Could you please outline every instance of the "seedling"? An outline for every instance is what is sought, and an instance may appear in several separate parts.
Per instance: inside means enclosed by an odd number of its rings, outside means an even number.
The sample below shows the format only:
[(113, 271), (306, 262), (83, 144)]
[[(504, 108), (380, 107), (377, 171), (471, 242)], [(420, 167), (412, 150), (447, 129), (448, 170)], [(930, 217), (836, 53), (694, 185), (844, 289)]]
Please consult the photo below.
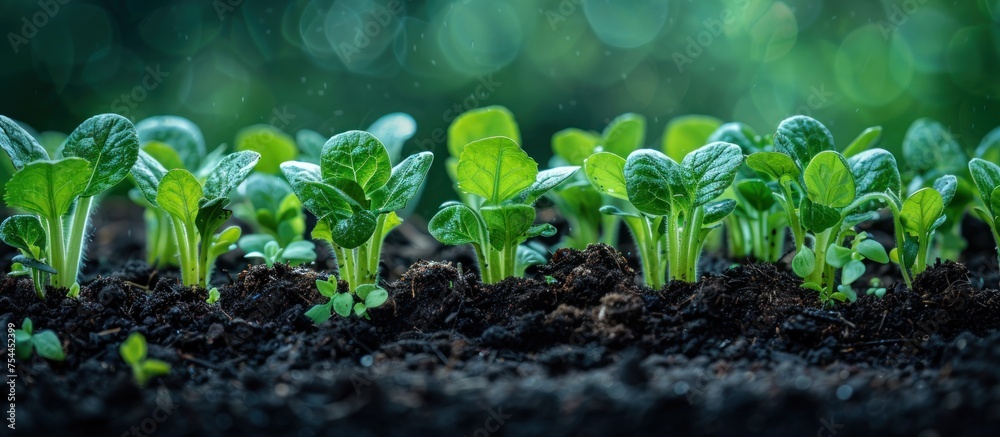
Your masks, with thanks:
[(144, 387), (150, 379), (157, 376), (169, 374), (170, 370), (170, 365), (164, 361), (147, 357), (147, 344), (143, 334), (134, 331), (119, 347), (119, 351), (122, 358), (131, 368), (136, 382), (140, 387)]
[(236, 204), (233, 211), (237, 217), (250, 224), (254, 230), (254, 234), (243, 236), (237, 244), (246, 254), (246, 258), (261, 258), (270, 268), (275, 263), (282, 262), (294, 266), (314, 261), (316, 257), (315, 244), (311, 241), (303, 240), (306, 225), (302, 205), (287, 182), (279, 176), (257, 173), (248, 178), (238, 189), (243, 201)]
[[(381, 248), (386, 235), (401, 222), (395, 211), (403, 208), (416, 193), (424, 180), (433, 160), (433, 154), (429, 152), (416, 153), (392, 168), (386, 147), (371, 132), (351, 131), (331, 137), (324, 146), (320, 165), (294, 161), (283, 163), (281, 168), (296, 194), (306, 208), (317, 217), (318, 223), (312, 234), (313, 238), (326, 241), (331, 244), (338, 261), (341, 278), (348, 283), (348, 297), (334, 295), (333, 299), (343, 300), (359, 298), (364, 304), (372, 289), (361, 285), (377, 285)], [(362, 307), (353, 306), (359, 316), (367, 314)], [(318, 321), (313, 308), (311, 317)]]
[(690, 153), (679, 163), (662, 153), (654, 150), (640, 150), (633, 152), (625, 159), (607, 152), (598, 153), (585, 160), (585, 170), (592, 184), (604, 194), (629, 201), (639, 214), (627, 213), (613, 206), (606, 206), (601, 209), (602, 213), (622, 216), (634, 237), (640, 253), (645, 283), (655, 289), (663, 287), (665, 270), (669, 279), (691, 281), (697, 279), (697, 264), (705, 239), (718, 223), (735, 209), (737, 203), (731, 199), (715, 201), (732, 183), (743, 161), (743, 155), (738, 145), (719, 142), (706, 145)]
[(555, 228), (549, 224), (533, 225), (536, 213), (533, 204), (544, 194), (572, 176), (580, 168), (571, 166), (555, 168), (539, 172), (535, 161), (528, 156), (513, 139), (505, 137), (493, 137), (471, 142), (464, 147), (455, 169), (459, 188), (466, 196), (468, 203), (451, 202), (445, 203), (428, 224), (429, 232), (440, 242), (450, 245), (471, 244), (476, 251), (483, 283), (491, 284), (511, 276), (523, 276), (524, 270), (530, 264), (544, 261), (537, 251), (520, 245), (528, 239), (539, 235), (554, 236)]
[[(818, 292), (822, 304), (832, 306), (837, 302), (854, 302), (858, 298), (851, 285), (867, 272), (863, 260), (870, 260), (884, 264), (889, 262), (889, 256), (882, 245), (869, 238), (867, 234), (862, 232), (853, 236), (850, 246), (843, 246), (839, 244), (828, 245), (825, 258), (825, 262), (830, 268), (841, 269), (840, 283), (835, 290), (830, 287), (820, 287), (814, 282), (806, 282), (803, 287), (812, 289)], [(793, 270), (798, 276), (807, 277), (817, 269), (816, 259), (811, 250), (803, 250), (793, 260)], [(853, 231), (848, 231), (843, 234), (846, 238), (853, 235)], [(866, 293), (873, 294), (879, 291), (870, 289)], [(884, 289), (880, 292), (884, 294)]]
[(61, 343), (56, 334), (51, 330), (42, 330), (35, 332), (33, 328), (33, 324), (30, 318), (25, 318), (22, 324), (22, 328), (14, 331), (16, 355), (18, 359), (24, 361), (29, 359), (35, 351), (44, 358), (54, 361), (61, 361), (65, 359), (65, 353)]
[(212, 304), (216, 304), (219, 300), (221, 296), (220, 292), (219, 292), (218, 288), (214, 287), (208, 291), (208, 296), (205, 303)]
[[(24, 130), (8, 118), (0, 116), (0, 146), (9, 156), (17, 171), (6, 185), (5, 201), (10, 206), (30, 213), (36, 217), (43, 231), (40, 235), (34, 222), (17, 216), (6, 219), (18, 221), (2, 228), (4, 232), (1, 238), (21, 251), (22, 260), (21, 265), (34, 270), (33, 278), (37, 281), (47, 276), (50, 285), (56, 288), (69, 288), (77, 282), (90, 215), (96, 196), (114, 186), (127, 176), (138, 155), (138, 140), (135, 129), (127, 119), (112, 113), (93, 117), (83, 122), (66, 140), (55, 160), (50, 160), (48, 152)], [(36, 282), (35, 287), (39, 297), (44, 297), (44, 288)]]
[[(314, 306), (305, 314), (316, 324), (320, 324), (328, 320), (334, 312), (342, 317), (348, 317), (353, 313), (358, 316), (367, 319), (371, 319), (368, 310), (383, 305), (388, 299), (388, 292), (384, 289), (375, 284), (361, 284), (353, 293), (338, 293), (336, 277), (331, 277), (328, 281), (316, 280), (316, 286), (322, 296), (330, 298), (328, 303)], [(355, 301), (355, 295), (359, 301)]]
[(958, 179), (951, 175), (945, 175), (936, 180), (932, 188), (923, 188), (916, 191), (903, 201), (900, 209), (899, 222), (905, 232), (903, 245), (892, 250), (891, 254), (893, 261), (904, 266), (904, 270), (909, 270), (911, 275), (915, 276), (925, 270), (928, 262), (929, 250), (936, 230), (946, 222), (946, 214), (947, 208), (954, 198), (958, 185)]

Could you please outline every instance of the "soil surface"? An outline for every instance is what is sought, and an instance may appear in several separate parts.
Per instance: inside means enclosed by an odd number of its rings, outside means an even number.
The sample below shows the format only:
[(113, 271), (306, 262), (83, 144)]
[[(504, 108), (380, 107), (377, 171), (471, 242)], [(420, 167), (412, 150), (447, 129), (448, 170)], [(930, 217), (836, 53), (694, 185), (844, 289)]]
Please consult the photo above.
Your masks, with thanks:
[[(68, 431), (97, 435), (564, 435), (699, 434), (722, 435), (995, 435), (1000, 416), (1000, 298), (995, 281), (954, 262), (939, 263), (917, 278), (912, 291), (894, 285), (882, 299), (860, 293), (857, 303), (826, 309), (783, 265), (751, 264), (727, 269), (733, 262), (707, 255), (702, 265), (707, 273), (698, 283), (672, 283), (657, 291), (638, 286), (632, 261), (608, 246), (592, 245), (584, 251), (560, 250), (530, 279), (510, 279), (484, 286), (472, 268), (474, 256), (466, 248), (442, 248), (413, 229), (390, 236), (384, 257), (390, 302), (372, 311), (372, 321), (335, 318), (318, 327), (302, 314), (321, 299), (313, 283), (333, 270), (330, 260), (308, 268), (249, 266), (234, 253), (223, 258), (215, 278), (222, 297), (216, 306), (205, 303), (206, 293), (178, 286), (176, 271), (157, 271), (141, 261), (141, 235), (103, 241), (104, 248), (92, 253), (79, 299), (69, 299), (52, 290), (43, 302), (26, 279), (0, 277), (0, 322), (19, 324), (30, 316), (36, 329), (54, 329), (68, 354), (62, 363), (36, 357), (16, 364), (16, 429), (26, 435), (64, 435)], [(173, 371), (140, 390), (117, 350), (130, 332), (142, 332), (150, 344), (149, 356), (169, 362)], [(119, 221), (136, 221), (132, 210), (95, 221), (95, 241)], [(996, 259), (992, 247), (969, 254), (970, 265), (984, 273)], [(898, 276), (889, 267), (871, 270), (889, 283)], [(399, 269), (419, 257), (460, 262), (417, 261), (408, 269)]]

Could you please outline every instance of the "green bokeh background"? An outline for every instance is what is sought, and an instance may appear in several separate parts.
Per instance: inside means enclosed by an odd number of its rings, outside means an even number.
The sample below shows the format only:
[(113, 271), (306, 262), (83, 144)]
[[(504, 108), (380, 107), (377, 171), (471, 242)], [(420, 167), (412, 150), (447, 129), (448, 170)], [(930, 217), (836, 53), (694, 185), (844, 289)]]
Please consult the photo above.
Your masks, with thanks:
[(210, 145), (232, 142), (239, 127), (268, 122), (289, 133), (308, 127), (326, 135), (365, 127), (384, 113), (403, 111), (415, 116), (419, 130), (407, 150), (432, 150), (440, 154), (421, 210), (426, 212), (453, 195), (443, 170), (444, 130), (457, 112), (488, 104), (510, 107), (521, 125), (525, 149), (542, 164), (550, 157), (550, 135), (566, 126), (599, 130), (618, 113), (639, 112), (648, 118), (647, 144), (654, 147), (671, 117), (693, 113), (746, 122), (762, 133), (772, 132), (782, 118), (797, 113), (811, 115), (829, 126), (841, 147), (867, 126), (880, 125), (886, 129), (881, 146), (897, 153), (907, 126), (918, 117), (939, 119), (969, 150), (1000, 121), (997, 99), (1000, 88), (1000, 1), (994, 0), (658, 0), (428, 0), (304, 0), (285, 2), (254, 0), (142, 1), (2, 0), (0, 26), (6, 37), (0, 49), (0, 112), (43, 131), (69, 131), (93, 113), (117, 112), (137, 120), (153, 115), (177, 114), (199, 123)]

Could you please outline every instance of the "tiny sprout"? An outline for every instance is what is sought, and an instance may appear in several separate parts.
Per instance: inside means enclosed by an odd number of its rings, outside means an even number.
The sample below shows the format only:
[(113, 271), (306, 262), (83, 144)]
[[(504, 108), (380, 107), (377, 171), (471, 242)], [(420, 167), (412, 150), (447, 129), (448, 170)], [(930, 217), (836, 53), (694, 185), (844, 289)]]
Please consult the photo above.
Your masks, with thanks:
[(162, 360), (147, 358), (147, 344), (143, 335), (137, 332), (133, 332), (120, 346), (119, 350), (122, 358), (131, 368), (136, 381), (138, 385), (144, 387), (150, 378), (161, 375), (165, 375), (169, 373), (170, 369), (170, 365)]
[(14, 332), (16, 355), (21, 361), (30, 359), (34, 351), (37, 351), (39, 355), (47, 359), (55, 361), (61, 361), (65, 359), (65, 354), (60, 341), (55, 333), (50, 330), (33, 331), (33, 323), (30, 318), (25, 318), (22, 324), (22, 328)]

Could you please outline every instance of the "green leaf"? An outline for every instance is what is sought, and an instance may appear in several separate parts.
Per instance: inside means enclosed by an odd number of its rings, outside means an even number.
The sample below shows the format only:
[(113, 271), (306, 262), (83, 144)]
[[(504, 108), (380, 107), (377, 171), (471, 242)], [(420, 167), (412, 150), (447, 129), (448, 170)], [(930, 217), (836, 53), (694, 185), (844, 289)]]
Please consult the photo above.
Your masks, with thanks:
[(364, 303), (358, 302), (359, 303), (355, 303), (353, 309), (355, 314), (360, 317), (365, 317), (365, 316), (367, 312), (367, 308)]
[(632, 152), (642, 147), (645, 141), (646, 120), (642, 115), (633, 113), (627, 113), (619, 116), (610, 122), (604, 131), (603, 136), (600, 143), (601, 151), (613, 153), (621, 157), (626, 157)]
[(585, 160), (593, 154), (602, 140), (600, 136), (590, 132), (574, 128), (568, 128), (560, 131), (553, 135), (552, 140), (552, 149), (554, 154), (566, 161), (569, 165), (578, 166), (582, 166)]
[(350, 131), (333, 136), (324, 146), (321, 165), (324, 179), (343, 179), (356, 182), (366, 194), (386, 184), (391, 175), (392, 169), (387, 150), (383, 144), (372, 134), (362, 131)]
[(535, 217), (535, 211), (533, 207), (525, 205), (506, 205), (502, 206), (485, 206), (479, 209), (489, 231), (490, 242), (494, 249), (499, 250), (519, 244), (526, 239), (526, 233), (530, 229)]
[(740, 202), (754, 211), (762, 212), (769, 211), (776, 202), (773, 192), (767, 184), (760, 180), (754, 179), (737, 182), (734, 187), (744, 202)]
[(132, 332), (127, 338), (119, 347), (120, 355), (126, 363), (132, 366), (136, 366), (137, 365), (146, 359), (147, 351), (147, 345), (144, 336), (137, 332)]
[(45, 247), (46, 237), (45, 231), (37, 217), (33, 215), (13, 215), (4, 220), (0, 225), (0, 240), (10, 246), (31, 254), (37, 254)]
[(336, 295), (337, 291), (337, 284), (334, 282), (326, 280), (317, 280), (315, 283), (320, 294), (328, 298), (332, 298)]
[(847, 285), (851, 284), (865, 274), (865, 266), (860, 260), (852, 260), (843, 266), (841, 280), (843, 285)]
[(309, 262), (315, 261), (317, 257), (315, 250), (315, 244), (310, 241), (293, 241), (286, 246), (281, 254), (281, 258), (291, 262), (293, 266)]
[(913, 122), (907, 131), (903, 141), (902, 150), (903, 161), (908, 168), (918, 173), (922, 173), (932, 170), (938, 170), (944, 173), (954, 173), (961, 170), (965, 165), (966, 156), (962, 148), (942, 124), (933, 120), (922, 118)]
[(703, 223), (706, 225), (718, 222), (729, 216), (737, 207), (737, 202), (732, 199), (723, 199), (717, 201), (711, 202), (705, 205), (705, 213)]
[(515, 259), (515, 276), (523, 277), (527, 268), (534, 265), (541, 265), (547, 263), (546, 255), (542, 252), (526, 245), (519, 245), (516, 250)]
[(836, 268), (841, 268), (843, 267), (852, 260), (853, 251), (849, 248), (844, 247), (837, 244), (831, 244), (826, 250), (826, 263)]
[(531, 205), (547, 192), (559, 185), (571, 177), (578, 171), (580, 167), (564, 166), (541, 171), (537, 175), (534, 183), (511, 200), (514, 203)]
[(424, 181), (433, 161), (433, 154), (429, 152), (422, 152), (408, 157), (391, 170), (391, 175), (386, 184), (372, 192), (370, 196), (372, 205), (375, 210), (385, 212), (398, 210), (404, 208), (409, 200), (413, 198)]
[(799, 213), (802, 219), (802, 223), (806, 229), (818, 233), (835, 226), (840, 221), (841, 215), (837, 210), (820, 204), (814, 203), (807, 198), (801, 200)]
[(461, 155), (458, 166), (458, 185), (461, 190), (484, 198), (493, 205), (497, 205), (515, 196), (533, 184), (538, 173), (537, 165), (513, 140), (503, 137), (495, 137), (476, 141), (467, 145)]
[(993, 227), (995, 222), (992, 215), (987, 211), (983, 208), (977, 206), (972, 208), (973, 212), (975, 213), (977, 217), (991, 227)]
[(351, 249), (358, 247), (365, 243), (371, 238), (375, 231), (377, 226), (377, 215), (371, 211), (361, 210), (348, 217), (333, 221), (334, 225), (332, 229), (333, 242), (337, 245), (344, 248)]
[(179, 168), (186, 168), (178, 152), (169, 145), (161, 142), (154, 141), (152, 142), (144, 143), (139, 152), (145, 152), (165, 168), (164, 173), (169, 170)]
[[(296, 190), (304, 184), (308, 182), (322, 182), (323, 178), (320, 166), (310, 163), (295, 161), (291, 161), (280, 164), (280, 166), (284, 175), (293, 189)], [(301, 199), (301, 195), (297, 196)]]
[(366, 308), (375, 308), (380, 306), (385, 303), (388, 299), (388, 292), (384, 289), (378, 287), (373, 290), (364, 297), (364, 304)]
[(34, 333), (33, 321), (29, 318), (25, 318), (22, 323), (22, 330), (29, 334), (29, 335)]
[(872, 193), (883, 193), (889, 190), (898, 197), (901, 189), (901, 181), (896, 161), (892, 154), (882, 149), (870, 149), (857, 154), (849, 159), (848, 161), (855, 184), (857, 197)]
[(175, 116), (157, 116), (145, 119), (137, 123), (135, 127), (141, 144), (146, 144), (153, 141), (169, 144), (179, 155), (183, 162), (185, 168), (196, 169), (202, 165), (207, 151), (202, 133), (194, 123), (187, 119)]
[(889, 262), (889, 257), (884, 247), (874, 240), (864, 240), (859, 243), (857, 247), (858, 252), (867, 259), (884, 264)]
[(824, 151), (835, 151), (833, 136), (825, 126), (813, 118), (801, 115), (797, 115), (786, 119), (781, 122), (773, 138), (775, 147), (778, 152), (782, 152), (792, 157), (798, 168), (802, 169), (813, 160), (813, 157)]
[(685, 174), (682, 166), (678, 164), (661, 152), (649, 149), (636, 150), (628, 156), (624, 170), (627, 191), (629, 200), (636, 209), (646, 214), (656, 216), (664, 216), (669, 214), (672, 203), (678, 200), (673, 197), (672, 188), (678, 189), (680, 195), (686, 192), (687, 186), (671, 187), (670, 182), (671, 177), (679, 178), (671, 174)]
[(977, 158), (973, 158), (968, 165), (971, 176), (977, 188), (984, 203), (993, 215), (997, 212), (992, 208), (989, 197), (995, 188), (1000, 187), (1000, 167), (993, 163)]
[(86, 160), (79, 158), (67, 158), (54, 161), (36, 161), (26, 165), (7, 182), (4, 200), (9, 206), (40, 215), (44, 218), (55, 220), (67, 213), (72, 204), (86, 190), (90, 175), (90, 165)]
[(140, 150), (136, 161), (131, 170), (131, 175), (136, 186), (146, 200), (156, 208), (156, 199), (159, 183), (166, 174), (167, 170), (159, 162), (146, 152)]
[(472, 110), (459, 115), (448, 128), (448, 149), (451, 157), (460, 157), (464, 152), (464, 148), (472, 142), (492, 137), (506, 137), (518, 144), (522, 143), (518, 126), (511, 112), (502, 106), (489, 106)]
[(24, 267), (44, 272), (51, 274), (56, 274), (59, 272), (47, 264), (40, 261), (27, 257), (23, 255), (16, 255), (10, 260), (14, 263), (20, 264)]
[(356, 287), (355, 293), (363, 302), (371, 292), (376, 290), (380, 288), (377, 284), (362, 284)]
[(16, 170), (20, 170), (26, 166), (30, 162), (41, 160), (48, 160), (49, 156), (45, 149), (26, 131), (19, 125), (11, 119), (5, 116), (0, 115), (0, 149), (4, 150), (10, 158)]
[(256, 166), (261, 157), (257, 152), (249, 151), (240, 151), (225, 156), (210, 174), (204, 186), (204, 196), (208, 199), (224, 198), (228, 197), (230, 192), (242, 183)]
[(428, 229), (432, 236), (441, 243), (448, 245), (458, 245), (472, 243), (479, 243), (482, 239), (482, 230), (475, 212), (467, 206), (460, 204), (455, 204), (442, 208), (429, 222)]
[(931, 227), (938, 218), (942, 216), (944, 212), (944, 205), (943, 200), (939, 192), (932, 188), (924, 188), (915, 192), (904, 201), (900, 213), (900, 217), (903, 228), (906, 233), (919, 239), (923, 239), (928, 237), (931, 231)]
[(25, 361), (29, 359), (33, 353), (34, 347), (31, 333), (24, 330), (15, 330), (15, 354), (19, 360)]
[(399, 159), (405, 142), (415, 134), (417, 127), (415, 120), (408, 114), (399, 112), (384, 115), (371, 124), (367, 130), (381, 141), (384, 145), (389, 155), (391, 161), (395, 161)]
[(591, 183), (600, 193), (624, 200), (628, 200), (628, 196), (624, 174), (624, 168), (626, 164), (626, 159), (612, 153), (606, 152), (596, 153), (585, 160), (584, 165), (584, 170), (586, 175)]
[(553, 225), (546, 223), (542, 223), (544, 224), (533, 225), (527, 230), (525, 234), (525, 238), (532, 238), (540, 236), (549, 237), (554, 235), (557, 233), (557, 229)]
[[(332, 317), (331, 308), (331, 304), (316, 305), (310, 308), (304, 315), (314, 322), (314, 324), (319, 325), (327, 321)], [(345, 293), (345, 295), (351, 296), (350, 295)]]
[(233, 212), (224, 208), (230, 202), (225, 198), (217, 198), (200, 204), (194, 222), (202, 239), (211, 238), (212, 234), (228, 220)]
[(146, 380), (156, 376), (169, 374), (170, 370), (170, 365), (164, 361), (156, 359), (148, 359), (143, 362), (141, 366), (142, 372)]
[(720, 126), (705, 140), (701, 144), (706, 144), (716, 142), (724, 142), (739, 145), (745, 155), (749, 155), (763, 150), (761, 146), (762, 141), (759, 135), (749, 126), (743, 123), (737, 122), (730, 122)]
[(758, 152), (747, 156), (746, 165), (758, 173), (758, 174), (765, 175), (775, 180), (779, 180), (783, 176), (787, 175), (792, 179), (798, 179), (800, 171), (791, 157), (785, 153), (777, 152)]
[(674, 118), (668, 123), (664, 133), (662, 149), (665, 154), (675, 161), (680, 162), (686, 158), (688, 154), (708, 143), (708, 139), (722, 124), (721, 120), (713, 117), (701, 115), (687, 115)]
[(880, 140), (882, 133), (882, 128), (878, 126), (867, 128), (852, 141), (844, 150), (843, 155), (849, 159), (854, 156), (875, 146)]
[(206, 302), (210, 305), (217, 304), (221, 297), (221, 295), (219, 291), (218, 288), (214, 287), (209, 290), (208, 295)]
[(694, 185), (688, 189), (694, 196), (693, 206), (703, 205), (722, 195), (728, 187), (732, 185), (735, 177), (743, 163), (742, 148), (733, 144), (718, 142), (706, 145), (691, 152), (684, 158), (681, 164), (689, 171)]
[[(942, 201), (945, 207), (950, 205), (955, 196), (959, 186), (957, 178), (953, 175), (944, 175), (935, 180), (933, 187), (942, 197)], [(966, 205), (962, 205), (963, 210)]]
[(160, 182), (156, 201), (160, 208), (176, 218), (187, 224), (195, 224), (200, 208), (199, 201), (204, 197), (202, 187), (193, 174), (182, 168), (168, 171)]
[(129, 120), (117, 114), (102, 114), (87, 119), (70, 134), (63, 146), (62, 153), (63, 157), (78, 157), (87, 160), (91, 165), (88, 185), (82, 196), (89, 197), (99, 194), (116, 185), (128, 175), (138, 158), (139, 140), (135, 128)]
[(342, 317), (349, 317), (351, 313), (351, 309), (354, 303), (354, 298), (352, 294), (348, 293), (338, 293), (332, 300), (333, 308), (336, 313)]
[(352, 206), (350, 197), (339, 189), (321, 182), (306, 182), (301, 184), (297, 185), (296, 193), (306, 209), (313, 213), (320, 220), (329, 219), (335, 221), (343, 220), (353, 215), (355, 210)]
[(809, 199), (816, 204), (834, 208), (842, 208), (851, 204), (856, 196), (856, 190), (854, 178), (847, 162), (838, 152), (825, 151), (817, 154), (809, 163), (804, 172), (804, 179), (806, 192)]
[(792, 264), (793, 272), (800, 277), (807, 277), (815, 270), (816, 266), (815, 253), (811, 248), (804, 246), (799, 249), (797, 253), (793, 258)]
[(236, 152), (251, 151), (259, 155), (261, 162), (256, 170), (268, 174), (278, 174), (280, 170), (279, 165), (284, 162), (294, 160), (297, 156), (298, 152), (295, 142), (291, 137), (274, 126), (261, 124), (246, 127), (236, 132), (235, 147)]
[(43, 330), (32, 335), (32, 341), (34, 348), (40, 356), (50, 360), (61, 361), (65, 359), (65, 353), (61, 343), (56, 334), (50, 330)]

